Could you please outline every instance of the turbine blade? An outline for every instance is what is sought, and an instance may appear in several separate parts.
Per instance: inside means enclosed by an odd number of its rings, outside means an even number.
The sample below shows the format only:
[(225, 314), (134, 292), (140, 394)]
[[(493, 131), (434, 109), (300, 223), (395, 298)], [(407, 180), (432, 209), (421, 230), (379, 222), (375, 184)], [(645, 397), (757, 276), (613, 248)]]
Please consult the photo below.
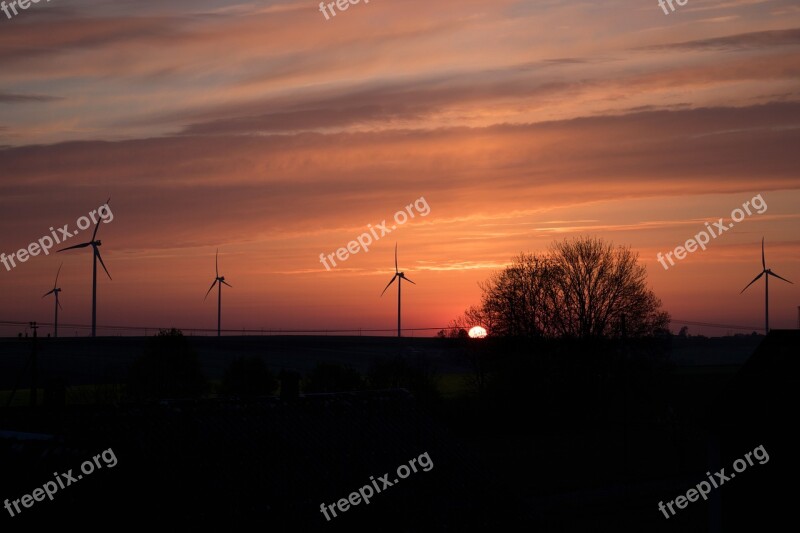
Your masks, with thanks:
[(92, 237), (92, 241), (94, 241), (96, 237), (96, 235), (99, 229), (100, 223), (99, 219), (95, 225), (94, 231)]
[(382, 297), (383, 295), (386, 291), (392, 284), (398, 276), (399, 275), (395, 274), (389, 283), (385, 288), (381, 294)]
[(403, 276), (403, 278), (404, 280), (412, 283), (413, 284), (417, 284), (405, 276)]
[(110, 280), (113, 280), (110, 275), (108, 271), (96, 246), (94, 246), (94, 252), (96, 257), (100, 262), (104, 270), (108, 276)]
[(217, 248), (215, 262), (215, 267), (216, 277), (219, 278), (218, 265), (218, 250)]
[(59, 300), (56, 300), (56, 304), (57, 303), (59, 308), (63, 311), (63, 309), (62, 305), (61, 305)]
[(221, 283), (222, 283), (232, 288), (233, 288), (232, 285), (231, 285), (225, 281), (221, 281)]
[[(94, 241), (96, 237), (96, 235), (99, 229), (100, 224), (100, 220), (98, 220), (95, 225), (95, 227), (92, 238), (92, 241)], [(106, 203), (106, 206), (110, 201), (110, 197), (109, 197)]]
[(57, 286), (57, 283), (61, 268), (63, 267), (63, 262), (62, 262), (58, 269), (57, 274), (54, 285), (54, 290)]
[(793, 284), (794, 283), (788, 280), (778, 275), (773, 272), (769, 271), (768, 274), (778, 278), (791, 284)]
[[(95, 240), (97, 232), (98, 232), (100, 224), (100, 220), (99, 219), (95, 225), (95, 228), (93, 233), (92, 240), (93, 241)], [(105, 205), (107, 205), (110, 201), (110, 197), (109, 197)]]
[(395, 253), (395, 260), (396, 274), (399, 270), (398, 267), (398, 246), (396, 242)]
[(57, 252), (60, 252), (73, 249), (84, 248), (91, 245), (91, 242), (88, 242), (84, 243), (68, 247), (57, 250)]
[(762, 267), (765, 271), (766, 269), (765, 261), (764, 244), (764, 237), (762, 237)]
[(754, 283), (764, 275), (764, 272), (762, 272), (747, 285), (740, 293), (740, 294), (744, 292), (748, 287)]
[(55, 292), (55, 289), (54, 289), (50, 291), (45, 294), (44, 294), (42, 298), (44, 298), (49, 295)]
[(216, 278), (207, 292), (204, 298), (204, 302), (205, 301), (208, 295), (215, 286), (218, 280)]

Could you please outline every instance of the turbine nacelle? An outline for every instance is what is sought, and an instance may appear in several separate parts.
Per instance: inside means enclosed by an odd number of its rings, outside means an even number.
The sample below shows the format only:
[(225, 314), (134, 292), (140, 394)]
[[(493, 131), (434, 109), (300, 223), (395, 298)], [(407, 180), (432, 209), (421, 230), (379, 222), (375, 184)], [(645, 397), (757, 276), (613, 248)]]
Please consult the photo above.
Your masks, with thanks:
[(59, 288), (55, 288), (44, 294), (42, 298), (43, 298), (51, 294), (56, 294), (56, 295), (62, 291), (63, 290)]

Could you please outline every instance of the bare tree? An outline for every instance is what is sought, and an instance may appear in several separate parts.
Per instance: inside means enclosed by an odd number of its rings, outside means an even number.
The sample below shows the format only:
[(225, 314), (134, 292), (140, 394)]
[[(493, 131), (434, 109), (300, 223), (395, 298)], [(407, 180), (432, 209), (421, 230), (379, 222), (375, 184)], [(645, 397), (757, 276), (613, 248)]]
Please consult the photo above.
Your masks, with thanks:
[(504, 270), (495, 274), (487, 281), (480, 285), (483, 291), (481, 311), (488, 325), (487, 330), (494, 335), (500, 336), (533, 338), (546, 336), (552, 328), (552, 320), (554, 309), (554, 275), (558, 270), (549, 258), (530, 254), (521, 254)]
[(638, 256), (625, 247), (616, 247), (597, 238), (582, 237), (571, 240), (554, 243), (546, 255), (522, 254), (514, 258), (511, 265), (480, 285), (483, 292), (481, 305), (466, 312), (460, 323), (478, 319), (491, 335), (513, 337), (538, 338), (588, 338), (628, 336), (635, 337), (648, 336), (665, 329), (669, 321), (669, 315), (661, 309), (661, 302), (646, 286), (646, 268), (637, 262)]
[(638, 263), (638, 256), (628, 248), (620, 246), (616, 247), (597, 238), (583, 237), (572, 240), (554, 243), (550, 253), (559, 270), (556, 277), (558, 296), (562, 304), (558, 335), (583, 338), (604, 337), (615, 337), (624, 334), (634, 337), (648, 336), (667, 328), (670, 316), (661, 309), (661, 301), (646, 286), (646, 268)]

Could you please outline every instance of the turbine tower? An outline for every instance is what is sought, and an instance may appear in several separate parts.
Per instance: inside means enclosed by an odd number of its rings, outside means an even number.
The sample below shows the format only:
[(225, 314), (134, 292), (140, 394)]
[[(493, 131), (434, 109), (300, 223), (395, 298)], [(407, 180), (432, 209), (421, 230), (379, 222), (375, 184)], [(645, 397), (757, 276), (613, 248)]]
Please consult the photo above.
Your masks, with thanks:
[(204, 301), (213, 288), (219, 283), (218, 290), (218, 337), (222, 336), (221, 335), (221, 289), (222, 283), (232, 288), (232, 286), (226, 282), (224, 276), (220, 277), (218, 267), (218, 250), (217, 248), (216, 257), (216, 261), (215, 265), (216, 271), (216, 275), (215, 279), (210, 288), (206, 294)]
[(789, 283), (793, 283), (792, 282), (772, 272), (771, 269), (766, 268), (764, 249), (764, 239), (762, 236), (762, 272), (747, 285), (740, 293), (742, 293), (751, 285), (766, 274), (765, 281), (765, 335), (769, 333), (769, 311), (768, 286), (769, 276), (773, 276)]
[(53, 289), (46, 293), (42, 298), (44, 298), (51, 294), (55, 294), (55, 309), (54, 332), (54, 338), (57, 338), (58, 334), (58, 312), (59, 308), (63, 309), (59, 301), (59, 294), (62, 289), (57, 286), (58, 279), (63, 263), (59, 266)]
[[(103, 268), (111, 281), (112, 279), (100, 255), (98, 248), (103, 243), (99, 240), (95, 240), (99, 227), (100, 220), (95, 223), (95, 227), (91, 241), (58, 250), (58, 252), (74, 249), (83, 248), (91, 246), (93, 250), (93, 271), (92, 294), (92, 337), (96, 337), (96, 317), (97, 273), (97, 261), (99, 260)], [(106, 205), (111, 201), (109, 197)]]
[(381, 295), (381, 297), (397, 278), (398, 282), (398, 314), (397, 321), (398, 337), (401, 337), (401, 289), (402, 281), (407, 281), (413, 284), (417, 284), (406, 277), (404, 273), (398, 270), (397, 247), (396, 243), (395, 252), (395, 267), (396, 271), (395, 274), (391, 280), (387, 285)]

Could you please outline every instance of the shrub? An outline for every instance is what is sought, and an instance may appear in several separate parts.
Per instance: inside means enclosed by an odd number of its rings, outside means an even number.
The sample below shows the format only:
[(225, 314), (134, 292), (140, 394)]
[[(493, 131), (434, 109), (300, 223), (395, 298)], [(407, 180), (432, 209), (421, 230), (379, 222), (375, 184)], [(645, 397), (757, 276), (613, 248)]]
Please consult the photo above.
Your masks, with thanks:
[(148, 400), (172, 397), (177, 398), (186, 398), (199, 397), (207, 391), (207, 382), (203, 374), (195, 352), (182, 332), (174, 328), (170, 330), (162, 330), (155, 336), (149, 339), (142, 355), (134, 361), (129, 372), (128, 395), (137, 400)]

